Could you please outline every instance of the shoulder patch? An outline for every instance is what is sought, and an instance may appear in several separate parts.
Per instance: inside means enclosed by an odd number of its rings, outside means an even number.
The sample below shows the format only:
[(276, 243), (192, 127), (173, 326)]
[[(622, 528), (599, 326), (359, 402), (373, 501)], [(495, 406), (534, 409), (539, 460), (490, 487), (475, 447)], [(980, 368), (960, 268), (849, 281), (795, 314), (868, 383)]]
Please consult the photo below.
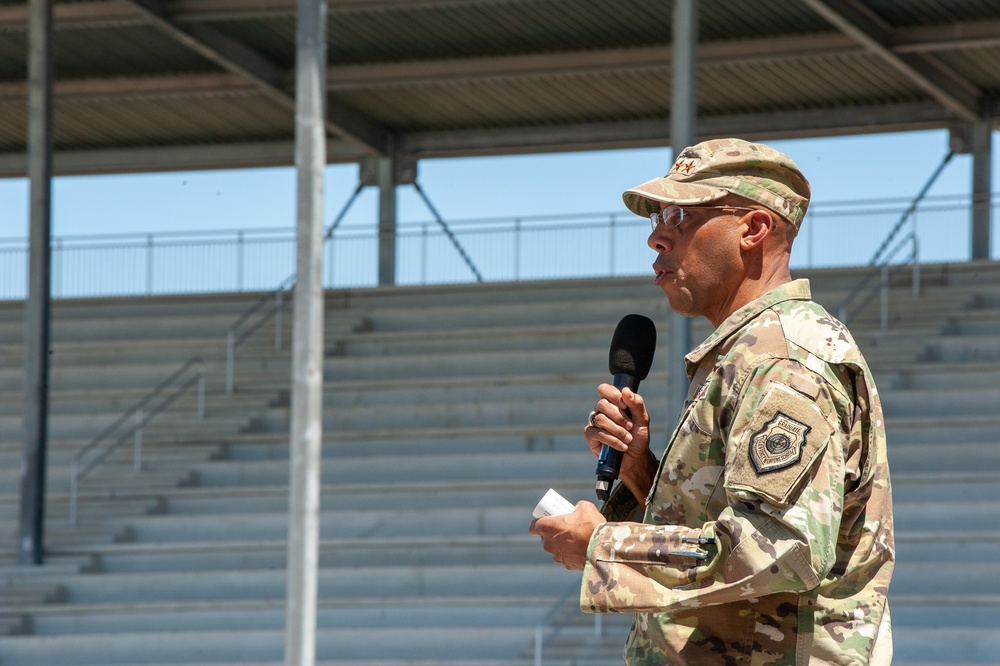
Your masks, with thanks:
[(751, 437), (749, 451), (750, 458), (758, 474), (774, 472), (792, 465), (801, 460), (803, 447), (806, 442), (806, 437), (811, 427), (792, 418), (778, 410), (775, 416)]
[(748, 491), (776, 506), (786, 506), (802, 485), (814, 463), (826, 448), (833, 430), (814, 400), (784, 383), (772, 381), (766, 385), (759, 401), (750, 407), (754, 412), (746, 427), (733, 435), (739, 438), (727, 456), (725, 485), (728, 489)]

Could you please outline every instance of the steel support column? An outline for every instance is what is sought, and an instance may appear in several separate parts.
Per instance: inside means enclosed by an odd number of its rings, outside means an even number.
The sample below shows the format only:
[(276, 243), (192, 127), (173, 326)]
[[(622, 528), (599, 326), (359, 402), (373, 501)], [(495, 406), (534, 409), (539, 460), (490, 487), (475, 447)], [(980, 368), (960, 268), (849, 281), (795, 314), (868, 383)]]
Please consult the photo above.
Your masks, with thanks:
[[(670, 140), (675, 160), (682, 149), (695, 143), (695, 127), (697, 115), (696, 86), (698, 32), (697, 0), (675, 0), (673, 12), (673, 60), (671, 102), (671, 129)], [(690, 384), (686, 371), (684, 358), (692, 346), (692, 323), (690, 318), (672, 312), (671, 317), (670, 355), (668, 370), (668, 392), (669, 420), (681, 414)]]
[(49, 346), (50, 340), (50, 242), (51, 220), (52, 128), (52, 0), (31, 0), (29, 34), (29, 95), (28, 168), (30, 183), (30, 229), (28, 291), (25, 312), (25, 341), (24, 434), (18, 555), (19, 565), (41, 565), (44, 555), (44, 508), (47, 436)]
[(397, 184), (395, 159), (390, 157), (376, 159), (376, 182), (379, 189), (379, 219), (378, 236), (379, 240), (378, 257), (378, 284), (389, 286), (394, 285), (396, 280), (397, 202)]
[(293, 328), (290, 467), (285, 665), (290, 666), (312, 666), (315, 662), (319, 541), (320, 475), (322, 452), (322, 409), (324, 297), (322, 279), (323, 233), (323, 188), (326, 153), (325, 107), (326, 35), (327, 0), (298, 0), (296, 79), (297, 257)]
[(988, 120), (974, 123), (971, 128), (971, 146), (973, 162), (972, 179), (971, 259), (989, 259), (991, 252), (991, 178), (992, 146), (992, 122)]

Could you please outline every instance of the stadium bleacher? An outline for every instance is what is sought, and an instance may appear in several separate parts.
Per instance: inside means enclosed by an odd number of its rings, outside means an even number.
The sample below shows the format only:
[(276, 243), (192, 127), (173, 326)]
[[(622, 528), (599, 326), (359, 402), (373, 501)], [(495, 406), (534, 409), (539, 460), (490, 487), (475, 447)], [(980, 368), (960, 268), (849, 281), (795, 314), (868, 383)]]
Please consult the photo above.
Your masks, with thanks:
[[(526, 530), (533, 505), (549, 486), (572, 500), (593, 498), (593, 465), (580, 434), (598, 382), (605, 380), (610, 336), (620, 316), (639, 311), (667, 327), (667, 302), (647, 278), (608, 279), (333, 291), (327, 296), (323, 480), (317, 662), (331, 666), (535, 664), (536, 637), (541, 635), (545, 665), (616, 664), (630, 617), (585, 616), (576, 606), (579, 576), (553, 564)], [(4, 546), (0, 551), (0, 664), (78, 666), (102, 664), (271, 666), (282, 662), (284, 639), (290, 357), (290, 317), (284, 319), (283, 349), (277, 351), (268, 326), (239, 348), (233, 396), (225, 393), (225, 332), (258, 295), (227, 295), (58, 301), (54, 305), (50, 435), (45, 566), (15, 565), (18, 512), (23, 304), (0, 302), (0, 528)], [(1000, 292), (1000, 265), (977, 262), (922, 267), (923, 295), (914, 297), (903, 274), (891, 290), (889, 328), (880, 329), (877, 302), (850, 325), (873, 368), (886, 413), (893, 481), (898, 562), (891, 593), (897, 665), (995, 663), (1000, 652), (1000, 563)], [(140, 471), (128, 442), (81, 482), (78, 526), (69, 521), (69, 464), (74, 453), (190, 356), (203, 357), (207, 374), (205, 416), (198, 418), (194, 393), (187, 393), (143, 430)], [(834, 312), (861, 270), (807, 271), (817, 299)], [(653, 404), (666, 399), (665, 344), (642, 391)], [(666, 437), (669, 420), (660, 412), (653, 422), (654, 437)], [(703, 320), (694, 323), (696, 341), (710, 332)]]

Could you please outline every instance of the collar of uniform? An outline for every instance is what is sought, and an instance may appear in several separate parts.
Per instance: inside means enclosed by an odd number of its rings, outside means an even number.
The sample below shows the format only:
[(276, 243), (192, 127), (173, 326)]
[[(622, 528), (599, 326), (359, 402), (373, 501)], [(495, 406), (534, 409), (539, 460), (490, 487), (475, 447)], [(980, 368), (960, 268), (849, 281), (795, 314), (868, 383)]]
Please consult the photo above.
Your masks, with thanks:
[(708, 354), (713, 349), (720, 343), (742, 327), (750, 320), (777, 303), (789, 300), (811, 300), (811, 293), (808, 279), (799, 279), (783, 284), (733, 313), (703, 342), (688, 354), (685, 359), (689, 378), (693, 377), (694, 370)]

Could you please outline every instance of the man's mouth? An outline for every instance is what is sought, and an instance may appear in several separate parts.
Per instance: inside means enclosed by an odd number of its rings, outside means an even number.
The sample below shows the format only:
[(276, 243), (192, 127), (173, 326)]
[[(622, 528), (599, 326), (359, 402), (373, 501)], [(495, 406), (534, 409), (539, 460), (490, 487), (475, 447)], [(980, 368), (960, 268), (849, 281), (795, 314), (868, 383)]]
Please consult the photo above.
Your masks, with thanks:
[(668, 277), (673, 274), (673, 270), (668, 268), (660, 267), (655, 265), (653, 266), (655, 275), (654, 280), (654, 285), (659, 285)]

